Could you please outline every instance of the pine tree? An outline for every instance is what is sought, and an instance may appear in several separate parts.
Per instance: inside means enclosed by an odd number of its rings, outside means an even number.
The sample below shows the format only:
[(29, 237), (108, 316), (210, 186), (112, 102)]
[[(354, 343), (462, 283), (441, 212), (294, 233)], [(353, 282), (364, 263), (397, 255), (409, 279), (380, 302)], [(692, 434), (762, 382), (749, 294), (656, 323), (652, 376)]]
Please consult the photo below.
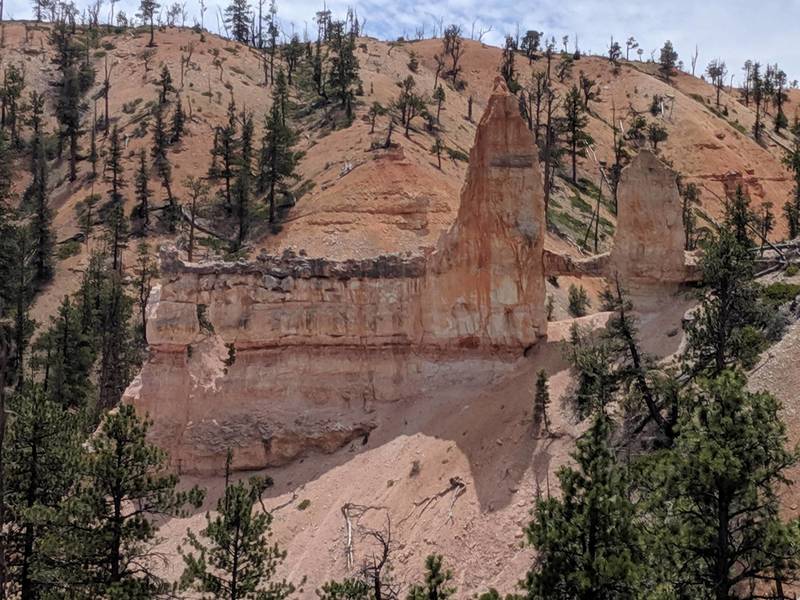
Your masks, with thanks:
[(548, 409), (550, 402), (548, 377), (546, 372), (542, 369), (537, 373), (537, 377), (535, 385), (535, 391), (532, 414), (532, 420), (535, 433), (538, 433), (542, 427), (546, 435), (551, 434), (550, 427), (550, 422), (548, 414)]
[(2, 87), (0, 87), (0, 128), (7, 130), (11, 146), (20, 147), (20, 115), (22, 107), (20, 102), (25, 86), (25, 69), (15, 64), (10, 64), (4, 69)]
[(215, 143), (212, 148), (212, 167), (209, 172), (209, 178), (215, 178), (220, 177), (224, 179), (224, 205), (227, 213), (231, 214), (233, 209), (231, 193), (232, 180), (235, 174), (234, 170), (238, 148), (236, 105), (232, 98), (227, 109), (228, 118), (225, 126), (217, 128), (215, 132)]
[(583, 100), (577, 86), (573, 85), (564, 100), (564, 111), (565, 115), (563, 128), (566, 134), (566, 142), (570, 150), (572, 168), (571, 175), (573, 183), (577, 183), (577, 157), (585, 154), (584, 147), (592, 143), (593, 139), (586, 131), (588, 120)]
[(126, 185), (123, 173), (122, 160), (122, 150), (117, 126), (115, 125), (111, 133), (109, 144), (109, 149), (107, 163), (107, 170), (111, 172), (108, 180), (111, 185), (110, 198), (112, 207), (117, 206), (122, 206), (124, 202), (122, 191)]
[(345, 30), (345, 21), (337, 21), (330, 24), (330, 30), (329, 49), (331, 53), (330, 61), (329, 84), (335, 90), (341, 105), (345, 110), (348, 121), (352, 119), (353, 112), (354, 88), (360, 81), (358, 73), (359, 65), (355, 52), (355, 36)]
[(279, 600), (289, 597), (295, 589), (285, 581), (275, 581), (276, 568), (285, 559), (285, 553), (277, 545), (269, 543), (272, 515), (267, 512), (253, 512), (253, 505), (259, 498), (265, 483), (260, 480), (251, 480), (226, 486), (224, 495), (217, 503), (217, 516), (206, 513), (206, 527), (198, 535), (190, 530), (184, 543), (189, 547), (188, 552), (181, 550), (185, 564), (185, 569), (181, 578), (181, 589), (199, 592), (201, 598), (219, 600), (244, 600), (250, 598), (267, 598)]
[(290, 126), (286, 123), (280, 108), (282, 104), (281, 98), (276, 96), (277, 92), (274, 92), (272, 106), (266, 118), (259, 162), (259, 191), (267, 193), (267, 200), (269, 207), (269, 221), (274, 224), (276, 219), (276, 206), (279, 193), (284, 193), (287, 188), (287, 180), (292, 178), (300, 155), (292, 150), (296, 137)]
[(36, 343), (37, 361), (42, 371), (42, 380), (49, 399), (65, 409), (86, 409), (94, 391), (92, 379), (96, 354), (92, 341), (82, 327), (79, 310), (69, 297), (64, 297), (50, 327)]
[(440, 122), (440, 116), (442, 105), (446, 98), (446, 94), (444, 89), (441, 84), (435, 89), (433, 97), (437, 104), (437, 109), (436, 118), (437, 122)]
[(753, 260), (748, 247), (740, 243), (733, 231), (726, 227), (705, 244), (701, 262), (703, 281), (706, 291), (702, 302), (687, 327), (687, 347), (685, 355), (691, 373), (707, 373), (717, 375), (730, 365), (751, 365), (761, 348), (763, 340), (755, 326), (759, 318), (757, 303), (758, 292), (753, 280)]
[(127, 244), (129, 229), (128, 221), (124, 211), (122, 203), (118, 203), (111, 206), (108, 212), (106, 223), (106, 240), (107, 246), (111, 249), (112, 261), (112, 269), (121, 273), (123, 268), (122, 259), (122, 253)]
[(137, 257), (134, 269), (134, 284), (137, 294), (137, 303), (138, 307), (142, 342), (146, 347), (147, 341), (147, 305), (153, 286), (153, 279), (158, 276), (158, 266), (155, 260), (150, 256), (150, 248), (146, 241), (141, 241), (137, 247)]
[(587, 315), (587, 311), (591, 304), (586, 289), (582, 286), (577, 286), (571, 284), (568, 291), (568, 311), (571, 316), (577, 318)]
[(175, 91), (170, 71), (166, 64), (162, 64), (162, 68), (159, 79), (159, 103), (163, 105), (167, 102), (169, 93)]
[(17, 226), (4, 231), (10, 236), (6, 249), (7, 262), (3, 262), (4, 274), (3, 282), (6, 307), (3, 307), (12, 320), (11, 330), (14, 353), (9, 363), (9, 372), (14, 375), (5, 377), (6, 382), (22, 383), (24, 379), (24, 359), (35, 324), (29, 314), (30, 305), (33, 299), (37, 277), (37, 256), (31, 234), (27, 227)]
[(135, 194), (137, 203), (134, 209), (134, 216), (141, 220), (141, 230), (145, 233), (149, 230), (150, 216), (149, 198), (150, 192), (148, 185), (149, 181), (149, 171), (146, 152), (144, 148), (139, 151), (139, 165), (137, 169), (135, 180)]
[(165, 212), (165, 219), (170, 232), (175, 232), (179, 218), (179, 208), (172, 192), (172, 167), (168, 155), (169, 138), (164, 121), (163, 105), (158, 103), (154, 109), (153, 142), (151, 154), (162, 185), (167, 194), (167, 206)]
[(61, 139), (66, 138), (69, 148), (69, 180), (74, 182), (77, 178), (77, 164), (79, 149), (79, 138), (83, 132), (81, 128), (82, 104), (82, 94), (80, 76), (77, 67), (69, 66), (63, 72), (56, 107), (56, 115), (61, 126), (59, 138), (59, 150), (62, 146)]
[(1, 537), (8, 562), (8, 589), (4, 590), (12, 597), (28, 598), (57, 597), (58, 581), (53, 579), (53, 567), (59, 557), (57, 540), (60, 532), (60, 509), (75, 481), (80, 453), (79, 419), (74, 412), (65, 411), (63, 405), (50, 399), (41, 385), (29, 382), (10, 399), (10, 408), (13, 413), (4, 450), (4, 472), (8, 492), (3, 499), (7, 511)]
[(725, 205), (724, 226), (733, 233), (738, 244), (745, 248), (749, 248), (753, 246), (750, 234), (754, 227), (756, 218), (750, 206), (750, 198), (744, 191), (741, 185), (738, 185), (733, 196), (726, 199)]
[(573, 458), (577, 466), (564, 466), (558, 472), (562, 498), (537, 498), (534, 509), (534, 518), (526, 530), (528, 542), (537, 550), (537, 560), (522, 584), (529, 598), (559, 598), (581, 600), (598, 600), (636, 597), (644, 569), (642, 562), (641, 532), (637, 528), (636, 511), (628, 496), (628, 484), (625, 472), (618, 464), (609, 443), (611, 419), (601, 409), (593, 418), (592, 425), (578, 440)]
[(233, 0), (225, 9), (225, 22), (228, 26), (232, 38), (237, 41), (244, 44), (248, 44), (250, 40), (250, 7), (247, 0)]
[(241, 150), (237, 167), (237, 174), (233, 186), (232, 192), (234, 207), (238, 225), (238, 231), (236, 241), (234, 245), (234, 251), (241, 249), (245, 243), (251, 222), (252, 169), (253, 123), (251, 114), (243, 113), (242, 117)]
[(424, 583), (412, 585), (407, 595), (407, 600), (447, 600), (455, 595), (456, 589), (448, 584), (453, 579), (453, 575), (451, 571), (443, 566), (443, 559), (441, 555), (435, 554), (427, 556), (425, 563), (425, 574)]
[(138, 360), (131, 338), (130, 320), (132, 315), (132, 301), (124, 292), (121, 274), (113, 271), (108, 273), (102, 289), (99, 320), (99, 339), (100, 359), (98, 379), (98, 404), (101, 409), (109, 409), (117, 404), (131, 377)]
[(777, 586), (796, 581), (800, 564), (797, 553), (800, 542), (800, 522), (796, 519), (786, 524), (781, 520), (778, 492), (787, 482), (787, 470), (798, 462), (797, 450), (788, 451), (786, 429), (779, 416), (780, 405), (770, 394), (748, 392), (743, 374), (727, 371), (703, 383), (688, 402), (689, 406), (681, 420), (675, 448), (656, 459), (656, 467), (648, 470), (652, 477), (650, 485), (654, 495), (650, 500), (657, 518), (653, 523), (667, 538), (663, 542), (671, 550), (660, 559), (670, 561), (668, 580), (678, 597), (728, 599), (761, 597), (747, 592), (774, 581)]
[(180, 96), (178, 96), (173, 115), (170, 139), (172, 143), (179, 143), (184, 133), (185, 123), (185, 114), (183, 110)]
[(81, 566), (65, 576), (73, 587), (81, 590), (90, 597), (131, 598), (149, 598), (168, 589), (168, 585), (143, 566), (153, 554), (152, 546), (157, 532), (153, 518), (159, 515), (180, 515), (187, 504), (199, 507), (203, 494), (196, 488), (183, 492), (176, 492), (178, 477), (170, 472), (166, 453), (147, 441), (147, 433), (152, 421), (137, 415), (133, 406), (124, 404), (115, 411), (108, 413), (93, 438), (81, 469), (84, 474), (66, 508), (68, 517), (63, 541), (67, 564)]
[(184, 182), (184, 187), (188, 190), (190, 195), (189, 212), (189, 235), (187, 251), (187, 258), (189, 262), (193, 261), (193, 255), (195, 243), (195, 238), (196, 220), (198, 213), (206, 204), (209, 191), (208, 185), (200, 179), (189, 175)]
[(159, 3), (154, 0), (140, 0), (139, 13), (140, 18), (145, 22), (149, 22), (150, 37), (147, 46), (150, 47), (155, 47), (154, 38), (154, 17), (156, 12), (160, 7)]
[(25, 196), (29, 196), (33, 212), (30, 225), (34, 256), (35, 274), (36, 279), (39, 284), (45, 283), (51, 279), (53, 274), (53, 253), (55, 242), (52, 230), (52, 210), (49, 204), (48, 175), (48, 166), (44, 151), (44, 143), (40, 136), (35, 144), (34, 148), (37, 153), (32, 180)]
[(800, 128), (798, 128), (793, 146), (786, 154), (783, 159), (783, 163), (791, 172), (794, 182), (793, 196), (785, 203), (783, 208), (787, 223), (789, 238), (793, 239), (800, 236), (800, 134)]
[(678, 58), (678, 53), (675, 51), (671, 41), (667, 40), (662, 48), (660, 52), (659, 69), (662, 75), (667, 82), (670, 82), (673, 71), (675, 69)]

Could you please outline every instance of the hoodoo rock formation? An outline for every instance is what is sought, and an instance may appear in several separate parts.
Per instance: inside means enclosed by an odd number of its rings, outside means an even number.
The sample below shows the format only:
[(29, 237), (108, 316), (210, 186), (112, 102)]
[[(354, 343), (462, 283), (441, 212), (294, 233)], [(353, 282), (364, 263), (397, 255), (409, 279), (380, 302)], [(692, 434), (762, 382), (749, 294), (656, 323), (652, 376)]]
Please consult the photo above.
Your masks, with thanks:
[(309, 448), (331, 451), (370, 430), (370, 403), (395, 400), (447, 385), (449, 368), (459, 379), (500, 369), (546, 334), (545, 287), (543, 268), (544, 212), (541, 176), (534, 141), (502, 79), (498, 80), (478, 129), (457, 220), (429, 255), (388, 255), (360, 261), (330, 261), (286, 252), (280, 257), (263, 254), (251, 262), (194, 264), (182, 262), (173, 248), (161, 253), (162, 286), (151, 297), (147, 333), (152, 356), (125, 395), (125, 400), (148, 412), (154, 420), (153, 437), (169, 450), (181, 472), (215, 470), (223, 465), (226, 447), (234, 449), (234, 468), (254, 468), (283, 463)]
[(685, 235), (683, 225), (682, 204), (677, 184), (677, 175), (648, 150), (642, 150), (622, 172), (618, 192), (617, 229), (610, 257), (610, 271), (618, 274), (622, 281), (634, 285), (640, 282), (681, 283), (690, 279), (685, 252)]
[(525, 350), (546, 336), (545, 271), (561, 274), (619, 274), (623, 279), (678, 282), (686, 279), (679, 200), (674, 174), (645, 151), (625, 170), (620, 187), (620, 211), (616, 245), (610, 254), (582, 261), (544, 253), (545, 212), (541, 176), (535, 143), (502, 79), (498, 78), (477, 131), (457, 218), (433, 251), (423, 255), (387, 255), (365, 260), (332, 261), (287, 251), (279, 257), (263, 253), (254, 261), (185, 263), (173, 248), (162, 251), (162, 284), (151, 295), (147, 333), (152, 355), (123, 397), (153, 417), (153, 440), (169, 450), (179, 472), (215, 472), (223, 467), (227, 448), (233, 450), (233, 468), (254, 469), (284, 463), (312, 448), (330, 453), (374, 428), (373, 403), (431, 396), (454, 380), (483, 382), (510, 366)]

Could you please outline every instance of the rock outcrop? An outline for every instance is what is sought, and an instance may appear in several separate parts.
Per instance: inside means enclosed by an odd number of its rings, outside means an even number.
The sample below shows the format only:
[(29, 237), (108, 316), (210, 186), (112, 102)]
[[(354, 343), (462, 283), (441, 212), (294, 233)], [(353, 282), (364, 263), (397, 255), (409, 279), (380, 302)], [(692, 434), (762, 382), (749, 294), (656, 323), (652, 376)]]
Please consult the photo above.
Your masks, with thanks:
[(152, 355), (123, 398), (152, 415), (154, 440), (169, 450), (179, 472), (217, 471), (223, 467), (227, 448), (233, 449), (233, 468), (253, 469), (285, 463), (310, 450), (330, 452), (370, 433), (374, 403), (434, 397), (452, 383), (485, 382), (504, 370), (546, 335), (545, 274), (619, 275), (624, 283), (681, 282), (688, 278), (684, 255), (681, 207), (674, 173), (645, 150), (624, 170), (619, 191), (619, 225), (612, 253), (580, 260), (544, 252), (545, 212), (541, 177), (535, 143), (502, 79), (498, 78), (477, 131), (457, 218), (432, 251), (424, 255), (386, 255), (364, 260), (334, 261), (286, 251), (280, 257), (263, 253), (254, 261), (185, 263), (174, 248), (161, 252), (162, 283), (150, 299), (147, 333)]
[(374, 426), (369, 417), (372, 403), (417, 396), (453, 380), (485, 379), (546, 335), (545, 288), (543, 267), (544, 211), (541, 177), (533, 139), (503, 81), (499, 77), (477, 132), (457, 220), (429, 255), (388, 255), (360, 261), (328, 261), (286, 252), (279, 257), (263, 254), (252, 262), (194, 264), (182, 262), (174, 248), (161, 253), (162, 284), (151, 296), (147, 333), (152, 356), (124, 397), (154, 418), (153, 438), (170, 451), (179, 471), (214, 471), (223, 465), (226, 447), (234, 448), (234, 468), (256, 468), (283, 463), (312, 448), (329, 452), (363, 435)]
[(677, 183), (677, 175), (648, 150), (642, 150), (622, 172), (618, 192), (618, 205), (617, 226), (613, 248), (610, 254), (609, 274), (618, 274), (623, 281), (633, 285), (643, 282), (666, 283), (681, 283), (688, 280), (685, 251), (685, 237), (682, 220), (682, 205)]
[(612, 250), (608, 253), (582, 258), (575, 258), (549, 252), (544, 252), (544, 269), (547, 275), (553, 275), (618, 277), (625, 286), (632, 287), (674, 285), (697, 281), (699, 277), (695, 257), (685, 251), (685, 234), (683, 226), (682, 203), (678, 189), (676, 173), (646, 149), (641, 151), (623, 171), (619, 184), (617, 224)]

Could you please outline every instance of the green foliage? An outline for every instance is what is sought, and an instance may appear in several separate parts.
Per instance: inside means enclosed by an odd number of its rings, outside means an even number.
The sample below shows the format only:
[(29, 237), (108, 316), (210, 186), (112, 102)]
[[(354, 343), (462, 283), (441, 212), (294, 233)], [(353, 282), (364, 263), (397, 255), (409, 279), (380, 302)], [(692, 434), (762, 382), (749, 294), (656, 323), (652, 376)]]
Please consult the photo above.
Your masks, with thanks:
[(687, 327), (687, 346), (685, 358), (690, 364), (690, 370), (695, 373), (706, 372), (718, 374), (729, 365), (752, 365), (763, 346), (763, 340), (757, 329), (760, 315), (757, 304), (758, 290), (752, 281), (753, 269), (753, 260), (747, 246), (743, 245), (729, 228), (725, 228), (703, 246), (704, 252), (700, 263), (706, 292), (701, 303)]
[(453, 578), (452, 572), (443, 566), (443, 559), (441, 555), (433, 554), (427, 557), (425, 563), (425, 568), (424, 583), (412, 584), (407, 595), (407, 600), (444, 600), (454, 596), (456, 589), (448, 584)]
[(635, 508), (627, 494), (628, 484), (624, 469), (618, 465), (609, 444), (611, 421), (602, 410), (598, 410), (589, 429), (579, 438), (574, 456), (576, 467), (563, 466), (558, 473), (562, 498), (537, 498), (534, 509), (534, 518), (526, 529), (527, 540), (537, 551), (536, 563), (522, 583), (528, 598), (599, 599), (634, 598), (643, 580), (642, 547), (642, 533), (638, 528)]
[(745, 379), (739, 372), (724, 371), (712, 379), (703, 381), (687, 400), (687, 407), (680, 421), (675, 448), (645, 463), (648, 503), (654, 519), (652, 523), (664, 543), (653, 547), (664, 549), (659, 559), (668, 565), (665, 578), (677, 597), (698, 598), (754, 598), (747, 591), (767, 580), (779, 578), (785, 583), (795, 580), (799, 569), (800, 530), (797, 520), (786, 523), (781, 522), (777, 490), (786, 483), (786, 471), (797, 462), (797, 452), (786, 450), (786, 429), (779, 419), (779, 403), (769, 394), (747, 392)]
[(667, 40), (664, 45), (660, 50), (659, 67), (660, 72), (668, 83), (671, 79), (672, 73), (676, 66), (678, 58), (678, 54), (675, 50), (671, 41)]
[(220, 600), (279, 600), (289, 597), (294, 590), (293, 586), (285, 581), (274, 581), (276, 569), (285, 557), (285, 552), (269, 542), (272, 517), (268, 512), (253, 512), (253, 505), (259, 498), (265, 484), (264, 480), (252, 479), (248, 482), (240, 482), (227, 486), (224, 495), (217, 503), (216, 516), (206, 515), (206, 527), (198, 535), (189, 530), (185, 542), (191, 550), (180, 549), (186, 566), (180, 581), (180, 589), (197, 591), (201, 598)]
[(328, 47), (330, 54), (330, 67), (328, 77), (328, 83), (334, 91), (346, 113), (349, 122), (352, 118), (353, 112), (354, 90), (360, 84), (358, 59), (355, 54), (355, 32), (347, 32), (345, 21), (331, 21), (328, 27)]
[[(296, 134), (289, 125), (285, 108), (288, 101), (287, 93), (285, 87), (276, 85), (273, 91), (273, 102), (265, 121), (259, 163), (258, 190), (267, 194), (267, 201), (269, 208), (269, 222), (275, 224), (277, 217), (278, 196), (287, 194), (289, 187), (289, 182), (296, 179), (295, 171), (302, 154), (292, 149), (296, 142)], [(277, 82), (283, 81), (283, 72), (281, 68), (278, 73)]]
[(2, 536), (4, 554), (8, 559), (9, 592), (12, 597), (45, 598), (59, 578), (53, 567), (58, 564), (62, 506), (65, 498), (70, 496), (79, 467), (80, 453), (79, 417), (73, 411), (66, 411), (61, 403), (52, 400), (41, 385), (32, 383), (22, 387), (9, 399), (10, 409), (13, 415), (4, 445), (4, 472), (6, 493), (3, 499), (7, 511)]
[(372, 600), (371, 590), (368, 584), (364, 580), (347, 578), (340, 582), (334, 581), (327, 582), (320, 587), (316, 593), (320, 600)]
[(550, 403), (548, 377), (546, 371), (542, 369), (537, 373), (537, 377), (535, 385), (535, 391), (532, 414), (533, 427), (536, 434), (542, 427), (546, 434), (550, 434), (550, 423), (548, 413), (548, 407)]
[(83, 475), (65, 509), (65, 522), (62, 540), (65, 564), (80, 565), (80, 569), (67, 571), (62, 576), (73, 586), (87, 594), (115, 598), (145, 598), (166, 590), (166, 584), (143, 566), (151, 555), (157, 527), (151, 518), (160, 514), (183, 514), (183, 508), (188, 504), (199, 506), (203, 495), (197, 488), (184, 492), (176, 492), (178, 477), (170, 472), (165, 452), (148, 442), (146, 438), (151, 422), (138, 416), (131, 405), (122, 405), (106, 416), (92, 441), (81, 468)]
[(796, 297), (800, 294), (800, 284), (795, 284), (779, 281), (760, 287), (760, 297), (766, 308), (770, 310), (776, 310), (782, 305), (794, 301)]
[(568, 311), (571, 316), (575, 318), (585, 316), (591, 304), (586, 291), (584, 287), (571, 284), (568, 291)]

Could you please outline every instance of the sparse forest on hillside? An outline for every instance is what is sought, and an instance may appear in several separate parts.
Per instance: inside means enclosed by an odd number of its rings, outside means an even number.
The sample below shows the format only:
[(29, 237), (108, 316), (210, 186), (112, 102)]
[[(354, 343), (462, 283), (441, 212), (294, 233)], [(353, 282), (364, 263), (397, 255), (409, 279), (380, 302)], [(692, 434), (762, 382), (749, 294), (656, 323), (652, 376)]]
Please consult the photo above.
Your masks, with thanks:
[[(302, 34), (282, 22), (276, 0), (234, 0), (217, 14), (202, 0), (195, 16), (184, 5), (142, 0), (135, 16), (102, 1), (33, 0), (33, 21), (4, 21), (0, 0), (0, 598), (319, 598), (327, 600), (792, 598), (800, 591), (800, 518), (792, 478), (800, 471), (797, 430), (783, 420), (798, 407), (753, 384), (753, 372), (800, 326), (800, 92), (780, 65), (752, 59), (741, 68), (716, 57), (704, 67), (669, 40), (648, 60), (634, 37), (587, 56), (575, 40), (532, 30), (509, 33), (500, 49), (482, 44), (486, 31), (441, 22), (428, 34), (383, 41), (363, 35), (369, 16), (321, 9)], [(374, 500), (348, 501), (327, 514), (315, 511), (349, 484), (345, 478), (311, 500), (306, 489), (357, 458), (372, 430), (337, 456), (279, 486), (266, 474), (244, 477), (232, 469), (237, 440), (220, 439), (220, 453), (228, 453), (223, 485), (176, 474), (175, 460), (147, 437), (156, 416), (120, 401), (147, 359), (152, 300), (160, 291), (159, 248), (172, 247), (191, 266), (256, 260), (288, 251), (310, 259), (359, 259), (429, 253), (456, 213), (471, 145), (498, 75), (518, 106), (542, 169), (547, 245), (578, 260), (612, 248), (625, 166), (644, 148), (678, 174), (685, 246), (701, 276), (696, 288), (683, 291), (691, 308), (682, 325), (652, 336), (671, 351), (653, 352), (646, 336), (664, 325), (641, 317), (636, 293), (618, 280), (547, 278), (547, 321), (566, 323), (562, 359), (545, 359), (516, 384), (526, 403), (520, 417), (498, 397), (497, 420), (441, 439), (464, 439), (488, 453), (474, 460), (501, 475), (496, 486), (525, 499), (471, 501), (486, 519), (500, 523), (489, 535), (475, 521), (455, 538), (447, 535), (471, 484), (448, 449), (400, 448), (413, 459), (409, 473), (398, 456), (354, 463), (352, 470), (371, 474)], [(521, 442), (503, 441), (497, 429), (518, 427), (532, 445), (531, 456), (492, 461), (490, 451), (531, 448)], [(296, 545), (324, 526), (337, 529), (337, 549)], [(398, 401), (399, 438), (410, 440), (419, 416)], [(545, 474), (521, 492), (513, 471), (533, 462)], [(402, 513), (387, 508), (403, 482), (412, 490)], [(212, 350), (224, 355), (223, 377), (238, 359), (233, 343)], [(213, 334), (203, 298), (195, 316), (200, 330)], [(368, 413), (373, 399), (341, 392)], [(173, 363), (190, 364), (193, 353), (209, 350), (190, 346)], [(275, 373), (288, 387), (305, 371)], [(380, 526), (359, 526), (361, 517), (381, 514)], [(210, 33), (208, 21), (217, 18), (224, 36)], [(434, 528), (421, 515), (443, 511)]]

